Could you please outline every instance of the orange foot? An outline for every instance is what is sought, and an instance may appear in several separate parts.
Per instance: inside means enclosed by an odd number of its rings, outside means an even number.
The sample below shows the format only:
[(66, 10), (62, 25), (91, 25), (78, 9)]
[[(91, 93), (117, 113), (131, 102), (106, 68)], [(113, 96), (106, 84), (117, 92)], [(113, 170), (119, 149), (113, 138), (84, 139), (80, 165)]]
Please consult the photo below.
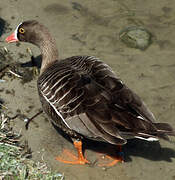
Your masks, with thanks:
[(64, 163), (71, 164), (79, 164), (84, 165), (82, 164), (91, 163), (83, 156), (82, 147), (82, 141), (74, 141), (74, 146), (77, 150), (78, 154), (78, 157), (73, 154), (69, 151), (65, 149), (63, 151), (62, 156), (64, 156), (70, 159), (72, 159), (72, 161), (65, 160), (60, 156), (56, 157), (56, 161), (57, 160)]
[(98, 166), (101, 167), (110, 167), (115, 165), (119, 162), (123, 162), (122, 163), (124, 162), (122, 154), (121, 145), (119, 148), (119, 153), (120, 155), (116, 157), (112, 157), (108, 155), (99, 154), (98, 162), (99, 160), (102, 161), (103, 161), (103, 163), (99, 163)]

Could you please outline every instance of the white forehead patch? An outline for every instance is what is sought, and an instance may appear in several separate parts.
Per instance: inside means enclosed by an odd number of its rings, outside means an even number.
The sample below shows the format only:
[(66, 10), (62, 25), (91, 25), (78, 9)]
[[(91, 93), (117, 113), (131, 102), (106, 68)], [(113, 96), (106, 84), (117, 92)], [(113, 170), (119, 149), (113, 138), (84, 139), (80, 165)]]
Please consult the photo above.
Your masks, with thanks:
[(15, 39), (18, 39), (17, 36), (19, 26), (23, 23), (21, 22), (16, 28), (14, 32), (15, 34)]

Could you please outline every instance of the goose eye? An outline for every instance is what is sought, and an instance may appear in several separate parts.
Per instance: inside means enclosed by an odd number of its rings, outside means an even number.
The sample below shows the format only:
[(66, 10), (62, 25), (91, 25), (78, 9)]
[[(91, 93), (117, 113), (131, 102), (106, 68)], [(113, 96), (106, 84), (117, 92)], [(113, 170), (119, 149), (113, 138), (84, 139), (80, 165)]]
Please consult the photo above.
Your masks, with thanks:
[(22, 34), (26, 33), (25, 32), (24, 28), (19, 28), (19, 32)]

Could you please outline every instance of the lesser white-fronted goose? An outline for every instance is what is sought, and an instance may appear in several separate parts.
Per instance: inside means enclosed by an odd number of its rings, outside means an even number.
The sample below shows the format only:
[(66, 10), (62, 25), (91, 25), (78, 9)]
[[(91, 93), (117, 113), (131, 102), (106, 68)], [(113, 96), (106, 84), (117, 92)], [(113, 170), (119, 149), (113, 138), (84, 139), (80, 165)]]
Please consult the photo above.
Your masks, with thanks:
[[(38, 92), (43, 109), (55, 125), (60, 128), (71, 137), (78, 152), (78, 157), (76, 161), (64, 161), (64, 162), (76, 164), (83, 164), (88, 162), (84, 157), (82, 153), (82, 141), (83, 137), (116, 145), (123, 145), (127, 143), (127, 139), (132, 138), (137, 138), (150, 141), (155, 141), (161, 138), (168, 140), (168, 136), (175, 136), (175, 133), (172, 127), (166, 123), (156, 123), (155, 118), (151, 112), (140, 98), (119, 79), (109, 66), (99, 59), (92, 56), (75, 56), (61, 60), (59, 59), (55, 41), (51, 36), (47, 28), (43, 25), (34, 20), (26, 21), (18, 25), (14, 33), (5, 39), (8, 42), (20, 41), (32, 43), (41, 49), (42, 57), (42, 62), (40, 74), (38, 81)], [(59, 156), (59, 160), (63, 161)]]

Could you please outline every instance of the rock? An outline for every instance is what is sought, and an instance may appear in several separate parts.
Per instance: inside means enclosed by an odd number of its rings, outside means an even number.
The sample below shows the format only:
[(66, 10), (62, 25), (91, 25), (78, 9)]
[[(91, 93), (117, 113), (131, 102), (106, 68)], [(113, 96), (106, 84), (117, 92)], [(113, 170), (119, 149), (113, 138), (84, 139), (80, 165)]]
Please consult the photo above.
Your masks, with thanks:
[(135, 48), (142, 50), (144, 50), (150, 45), (152, 41), (151, 40), (152, 36), (150, 32), (144, 28), (143, 27), (131, 26), (132, 27), (128, 27), (124, 29), (120, 32), (119, 36), (122, 42), (124, 42), (128, 47)]

